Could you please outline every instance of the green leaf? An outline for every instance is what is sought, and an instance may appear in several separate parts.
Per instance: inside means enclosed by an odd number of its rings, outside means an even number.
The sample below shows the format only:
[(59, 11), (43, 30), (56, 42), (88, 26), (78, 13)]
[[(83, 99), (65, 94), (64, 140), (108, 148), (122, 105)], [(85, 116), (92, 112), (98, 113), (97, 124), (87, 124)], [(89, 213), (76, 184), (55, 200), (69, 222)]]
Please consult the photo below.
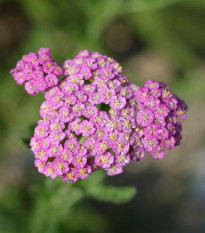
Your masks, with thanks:
[(34, 123), (30, 125), (29, 128), (29, 133), (32, 135), (34, 131), (34, 130), (37, 125), (36, 122), (34, 125)]
[(85, 189), (89, 188), (87, 187), (90, 186), (92, 187), (100, 184), (105, 180), (106, 176), (105, 172), (101, 169), (102, 170), (99, 170), (95, 172), (94, 173), (89, 175), (89, 177), (84, 180), (81, 181), (81, 186), (85, 188)]
[(34, 208), (30, 217), (30, 227), (31, 227), (29, 232), (34, 233), (54, 233), (59, 232), (59, 225), (66, 220), (73, 210), (74, 206), (84, 197), (84, 192), (80, 188), (76, 188), (69, 184), (62, 182), (60, 178), (56, 180), (52, 180), (47, 178), (44, 179), (45, 183), (41, 186), (39, 185), (31, 190), (31, 192), (34, 204)]
[(20, 141), (22, 145), (26, 148), (30, 150), (31, 146), (30, 148), (30, 139), (26, 138), (20, 138)]
[(125, 203), (131, 200), (135, 196), (137, 192), (136, 188), (131, 186), (125, 187), (118, 187), (99, 185), (95, 185), (97, 186), (88, 187), (86, 190), (86, 194), (90, 197), (94, 198), (100, 201), (108, 202), (112, 202), (118, 204)]
[(28, 138), (26, 138), (20, 137), (20, 141), (22, 145), (26, 148), (30, 150), (31, 149), (30, 144), (30, 140), (34, 132), (34, 130), (37, 125), (38, 124), (31, 124), (29, 127), (29, 131)]

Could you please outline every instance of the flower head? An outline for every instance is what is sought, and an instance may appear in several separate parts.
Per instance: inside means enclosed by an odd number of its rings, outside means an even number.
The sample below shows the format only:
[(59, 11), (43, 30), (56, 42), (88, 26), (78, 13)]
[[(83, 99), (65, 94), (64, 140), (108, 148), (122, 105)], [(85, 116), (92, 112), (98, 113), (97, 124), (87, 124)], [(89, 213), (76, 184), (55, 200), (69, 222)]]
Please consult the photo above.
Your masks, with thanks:
[(56, 61), (52, 61), (52, 59), (50, 55), (50, 51), (51, 52), (49, 48), (40, 48), (38, 52), (38, 55), (32, 52), (23, 56), (23, 58), (19, 61), (17, 63), (15, 68), (11, 70), (11, 73), (14, 78), (18, 84), (23, 85), (21, 84), (25, 83), (25, 89), (29, 95), (36, 95), (40, 91), (46, 91), (50, 87), (56, 86), (58, 83), (58, 76), (62, 75), (63, 71), (61, 67), (57, 65)]
[[(35, 165), (40, 173), (53, 178), (59, 175), (63, 181), (75, 182), (79, 179), (85, 179), (93, 172), (102, 167), (110, 177), (123, 172), (123, 167), (131, 161), (140, 161), (144, 156), (147, 150), (154, 159), (162, 159), (165, 154), (164, 148), (169, 150), (180, 144), (182, 127), (178, 120), (186, 117), (187, 106), (182, 100), (171, 92), (166, 84), (148, 79), (142, 88), (132, 84), (131, 86), (128, 79), (123, 73), (123, 69), (118, 62), (113, 59), (96, 52), (81, 51), (73, 60), (68, 59), (60, 66), (50, 57), (50, 48), (40, 48), (37, 54), (31, 52), (23, 57), (10, 72), (19, 85), (25, 84), (25, 89), (29, 94), (34, 95), (41, 91), (45, 91), (45, 99), (40, 108), (40, 116), (44, 119), (39, 121), (34, 131), (34, 135), (30, 142), (31, 149), (35, 155)], [(66, 75), (59, 82), (58, 77), (62, 74)]]

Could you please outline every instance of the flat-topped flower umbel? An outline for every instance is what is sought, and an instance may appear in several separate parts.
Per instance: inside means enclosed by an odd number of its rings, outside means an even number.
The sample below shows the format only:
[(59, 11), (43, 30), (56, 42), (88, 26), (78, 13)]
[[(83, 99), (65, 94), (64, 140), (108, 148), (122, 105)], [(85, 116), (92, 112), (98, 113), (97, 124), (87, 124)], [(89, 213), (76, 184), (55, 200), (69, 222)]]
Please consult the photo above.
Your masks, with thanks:
[[(110, 176), (122, 173), (124, 166), (132, 160), (139, 161), (143, 158), (146, 150), (155, 159), (163, 158), (165, 154), (163, 148), (170, 149), (180, 144), (182, 127), (178, 119), (185, 119), (187, 107), (183, 100), (172, 93), (166, 84), (150, 80), (146, 81), (143, 88), (130, 83), (128, 79), (123, 73), (123, 69), (118, 62), (113, 59), (96, 52), (81, 51), (73, 60), (69, 59), (60, 66), (52, 60), (49, 48), (40, 48), (37, 56), (34, 52), (23, 56), (11, 73), (17, 83), (21, 85), (25, 82), (25, 89), (30, 95), (35, 95), (40, 91), (45, 91), (45, 99), (40, 108), (41, 119), (35, 129), (30, 142), (31, 149), (35, 155), (35, 164), (39, 172), (54, 178), (60, 175), (64, 181), (76, 182), (79, 178), (84, 179), (92, 172), (101, 168)], [(59, 82), (58, 76), (65, 75)]]

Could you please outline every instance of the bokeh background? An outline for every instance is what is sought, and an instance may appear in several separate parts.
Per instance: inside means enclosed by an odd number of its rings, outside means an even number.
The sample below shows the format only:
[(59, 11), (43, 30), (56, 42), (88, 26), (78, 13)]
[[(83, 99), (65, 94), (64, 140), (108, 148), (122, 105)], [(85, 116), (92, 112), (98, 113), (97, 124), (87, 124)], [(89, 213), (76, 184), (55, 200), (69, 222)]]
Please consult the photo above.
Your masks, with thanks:
[[(205, 0), (68, 0), (52, 1), (46, 0), (0, 0), (0, 152), (0, 233), (16, 233), (33, 232), (38, 233), (77, 232), (122, 233), (205, 233), (205, 80)], [(39, 47), (49, 47), (52, 51), (52, 55), (59, 63), (68, 58), (73, 58), (78, 51), (82, 49), (95, 50), (115, 58), (123, 65), (131, 82), (140, 85), (149, 78), (165, 82), (170, 86), (172, 91), (185, 100), (189, 107), (187, 118), (183, 121), (183, 138), (181, 146), (169, 151), (164, 159), (155, 161), (148, 155), (141, 162), (129, 164), (122, 175), (106, 178), (104, 182), (108, 185), (113, 185), (119, 187), (130, 185), (137, 187), (138, 193), (130, 202), (123, 204), (118, 204), (102, 202), (80, 192), (78, 188), (65, 183), (55, 182), (38, 174), (37, 170), (33, 165), (33, 154), (22, 145), (20, 138), (29, 136), (29, 127), (39, 119), (39, 107), (43, 99), (43, 95), (29, 96), (22, 87), (17, 85), (9, 73), (23, 54), (32, 51), (36, 52)], [(96, 183), (101, 182), (102, 176), (98, 174), (88, 185), (95, 187)]]

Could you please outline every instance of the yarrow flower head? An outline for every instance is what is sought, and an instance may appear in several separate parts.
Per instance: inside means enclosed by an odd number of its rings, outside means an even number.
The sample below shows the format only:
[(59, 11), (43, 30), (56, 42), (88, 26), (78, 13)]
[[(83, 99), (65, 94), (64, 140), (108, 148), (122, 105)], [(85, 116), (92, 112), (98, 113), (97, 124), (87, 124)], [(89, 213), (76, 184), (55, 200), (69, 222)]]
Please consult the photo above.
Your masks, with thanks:
[(29, 54), (23, 55), (22, 59), (18, 61), (15, 68), (10, 71), (10, 72), (18, 84), (21, 85), (25, 84), (25, 90), (26, 90), (28, 94), (35, 95), (40, 91), (44, 92), (44, 91), (48, 90), (48, 88), (55, 86), (58, 84), (58, 76), (62, 75), (63, 73), (63, 69), (59, 66), (58, 66), (56, 62), (52, 60), (51, 56), (49, 55), (51, 51), (50, 50), (49, 48), (40, 48), (38, 52), (38, 54), (31, 52)]
[[(45, 91), (45, 99), (40, 108), (41, 119), (35, 129), (30, 142), (31, 149), (35, 155), (35, 165), (40, 173), (53, 178), (60, 175), (63, 181), (75, 182), (79, 179), (85, 179), (93, 172), (101, 168), (110, 176), (122, 173), (123, 167), (131, 161), (140, 161), (144, 156), (146, 150), (155, 159), (160, 159), (164, 157), (165, 153), (164, 149), (171, 149), (180, 144), (182, 127), (178, 119), (185, 119), (187, 107), (183, 100), (172, 93), (166, 84), (150, 80), (146, 81), (143, 88), (132, 84), (131, 86), (128, 79), (123, 73), (123, 69), (118, 62), (113, 59), (96, 52), (81, 51), (73, 60), (69, 59), (62, 63), (61, 68), (50, 57), (50, 48), (40, 48), (37, 55), (33, 53), (23, 56), (11, 73), (17, 83), (22, 85), (25, 81), (25, 89), (29, 94), (34, 95), (41, 91)], [(58, 77), (63, 74), (65, 75), (59, 82)]]

